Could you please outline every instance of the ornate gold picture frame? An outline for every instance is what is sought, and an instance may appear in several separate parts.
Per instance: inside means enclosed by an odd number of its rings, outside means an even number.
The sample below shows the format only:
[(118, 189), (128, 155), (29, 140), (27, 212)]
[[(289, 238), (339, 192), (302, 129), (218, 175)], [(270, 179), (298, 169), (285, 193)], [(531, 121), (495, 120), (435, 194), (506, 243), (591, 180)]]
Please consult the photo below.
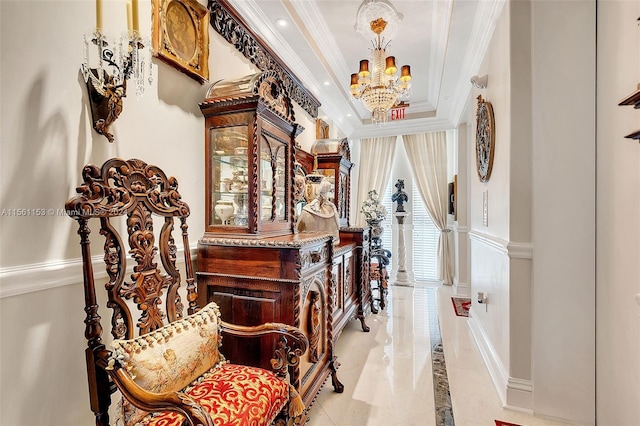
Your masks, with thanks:
[(194, 0), (152, 0), (153, 10), (153, 44), (154, 56), (183, 72), (203, 84), (208, 81), (209, 77), (208, 61), (209, 57), (209, 13), (206, 7)]

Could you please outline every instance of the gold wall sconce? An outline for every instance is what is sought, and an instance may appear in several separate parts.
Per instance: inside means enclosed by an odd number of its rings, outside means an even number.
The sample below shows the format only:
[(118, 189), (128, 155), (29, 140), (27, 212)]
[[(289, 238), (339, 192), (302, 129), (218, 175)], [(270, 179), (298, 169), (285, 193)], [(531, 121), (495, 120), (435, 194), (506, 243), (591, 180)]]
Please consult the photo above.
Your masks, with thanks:
[(110, 143), (114, 141), (114, 136), (110, 131), (111, 126), (119, 116), (123, 108), (123, 99), (127, 93), (127, 81), (130, 80), (134, 83), (137, 96), (142, 96), (146, 85), (152, 83), (151, 42), (146, 38), (140, 35), (138, 21), (138, 0), (128, 0), (127, 5), (127, 15), (128, 31), (122, 34), (118, 40), (103, 31), (102, 26), (102, 0), (96, 0), (96, 28), (84, 35), (84, 60), (81, 69), (87, 88), (91, 110), (93, 127), (96, 132), (106, 137)]

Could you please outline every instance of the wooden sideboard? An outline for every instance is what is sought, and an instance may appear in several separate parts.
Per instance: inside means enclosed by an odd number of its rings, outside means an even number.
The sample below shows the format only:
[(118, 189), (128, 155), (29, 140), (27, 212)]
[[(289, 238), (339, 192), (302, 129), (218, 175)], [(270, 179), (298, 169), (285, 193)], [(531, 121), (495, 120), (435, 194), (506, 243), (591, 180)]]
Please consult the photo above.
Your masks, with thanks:
[(341, 243), (335, 251), (333, 272), (338, 290), (338, 303), (335, 307), (336, 328), (336, 338), (341, 333), (348, 320), (355, 318), (360, 320), (362, 329), (367, 332), (370, 330), (365, 321), (366, 316), (374, 311), (373, 299), (370, 284), (369, 274), (370, 256), (370, 228), (340, 228), (340, 239)]
[[(305, 332), (311, 347), (300, 364), (291, 374), (292, 383), (297, 387), (307, 408), (311, 406), (317, 394), (330, 375), (336, 392), (341, 393), (344, 388), (337, 376), (338, 363), (335, 348), (336, 341), (349, 320), (359, 318), (364, 332), (369, 330), (364, 318), (371, 310), (371, 295), (368, 279), (369, 249), (369, 228), (348, 228), (340, 232), (341, 244), (333, 247), (333, 240), (327, 233), (306, 233), (258, 239), (240, 238), (223, 238), (208, 233), (199, 241), (197, 276), (199, 303), (204, 304), (214, 300), (220, 307), (222, 318), (241, 325), (255, 325), (266, 322), (280, 322), (297, 326)], [(265, 339), (241, 339), (224, 336), (222, 353), (233, 362), (269, 367), (270, 357), (275, 348)]]

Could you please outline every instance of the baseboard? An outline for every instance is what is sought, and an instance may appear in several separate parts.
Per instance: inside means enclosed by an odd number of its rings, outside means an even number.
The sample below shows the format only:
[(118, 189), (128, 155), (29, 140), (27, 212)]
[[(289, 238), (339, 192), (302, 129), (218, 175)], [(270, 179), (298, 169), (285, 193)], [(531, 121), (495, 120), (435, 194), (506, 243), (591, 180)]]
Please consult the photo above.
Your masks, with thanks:
[(463, 283), (458, 281), (456, 276), (455, 278), (454, 276), (454, 293), (456, 296), (463, 297), (470, 297), (470, 288), (468, 283)]
[(507, 382), (506, 399), (507, 402), (505, 407), (516, 411), (521, 411), (529, 414), (533, 414), (533, 386), (530, 380), (521, 379), (509, 377)]
[(503, 406), (507, 406), (507, 395), (506, 391), (508, 383), (508, 374), (506, 369), (500, 360), (495, 351), (482, 327), (475, 317), (471, 314), (468, 321), (469, 328), (484, 361), (501, 402)]
[[(38, 263), (0, 269), (0, 299), (45, 290), (82, 283), (82, 258), (75, 259)], [(94, 271), (94, 277), (100, 279), (108, 277), (104, 265), (104, 254), (91, 257)], [(192, 260), (197, 257), (197, 245), (190, 248)], [(184, 250), (180, 249), (177, 254), (177, 259), (184, 259)]]
[(512, 377), (509, 376), (507, 370), (495, 351), (482, 327), (475, 317), (471, 315), (468, 321), (470, 330), (483, 359), (502, 404), (504, 408), (527, 413), (533, 415), (533, 385), (531, 381)]

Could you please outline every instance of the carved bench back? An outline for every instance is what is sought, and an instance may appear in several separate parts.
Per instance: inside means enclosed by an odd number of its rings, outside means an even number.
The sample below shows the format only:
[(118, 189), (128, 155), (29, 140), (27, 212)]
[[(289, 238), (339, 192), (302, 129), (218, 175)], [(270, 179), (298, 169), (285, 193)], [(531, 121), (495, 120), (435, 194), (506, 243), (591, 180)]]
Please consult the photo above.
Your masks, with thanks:
[[(103, 326), (98, 311), (96, 287), (91, 257), (89, 221), (96, 218), (100, 225), (99, 233), (104, 237), (104, 260), (107, 276), (105, 286), (108, 297), (107, 306), (112, 309), (110, 327), (113, 338), (130, 339), (140, 335), (146, 334), (183, 317), (184, 305), (178, 292), (181, 282), (180, 273), (176, 266), (178, 248), (172, 234), (175, 218), (179, 218), (186, 273), (186, 286), (188, 306), (187, 315), (198, 311), (196, 288), (190, 254), (186, 219), (190, 213), (188, 205), (181, 200), (176, 179), (169, 177), (159, 168), (136, 159), (128, 160), (114, 158), (105, 162), (102, 167), (87, 164), (82, 171), (83, 183), (76, 190), (78, 194), (66, 203), (67, 214), (78, 221), (83, 264), (83, 275), (85, 299), (85, 336), (88, 342), (86, 353), (91, 405), (98, 425), (108, 424), (108, 408), (114, 387), (105, 371), (109, 354), (102, 341)], [(126, 237), (121, 237), (118, 224), (112, 221), (118, 217), (126, 218)], [(163, 221), (156, 239), (154, 231), (154, 216)], [(133, 267), (127, 280), (127, 257), (132, 259)], [(137, 306), (138, 312), (132, 312), (131, 305)]]

